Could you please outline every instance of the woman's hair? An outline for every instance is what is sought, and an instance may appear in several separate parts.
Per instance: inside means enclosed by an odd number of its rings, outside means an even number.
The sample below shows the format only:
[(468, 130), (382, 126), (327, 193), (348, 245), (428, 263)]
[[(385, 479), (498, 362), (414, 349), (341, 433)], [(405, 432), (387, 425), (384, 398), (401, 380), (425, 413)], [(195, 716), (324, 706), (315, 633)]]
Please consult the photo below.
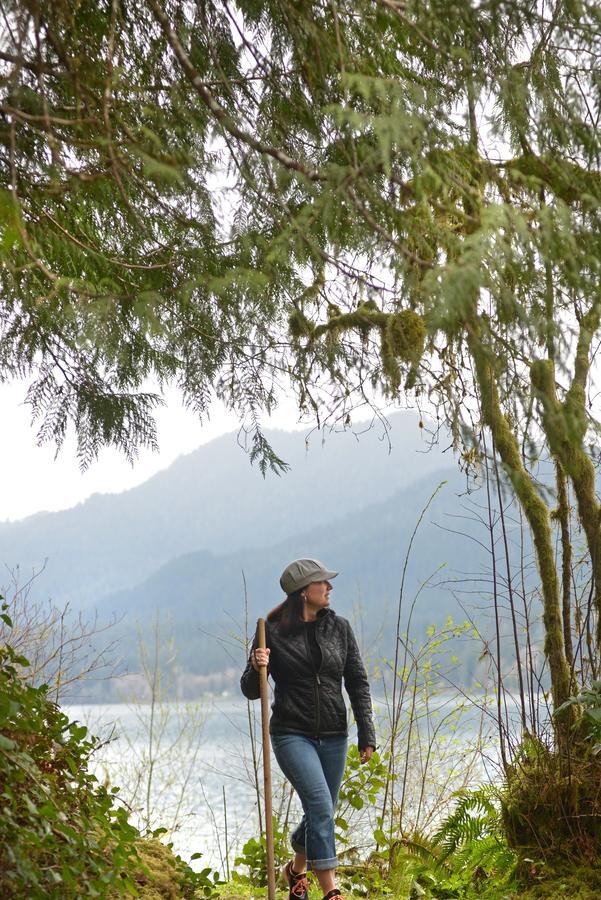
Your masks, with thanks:
[(303, 601), (301, 594), (303, 589), (302, 588), (286, 596), (285, 600), (269, 612), (267, 620), (271, 622), (277, 622), (280, 627), (280, 631), (285, 635), (297, 633), (301, 629), (303, 621)]

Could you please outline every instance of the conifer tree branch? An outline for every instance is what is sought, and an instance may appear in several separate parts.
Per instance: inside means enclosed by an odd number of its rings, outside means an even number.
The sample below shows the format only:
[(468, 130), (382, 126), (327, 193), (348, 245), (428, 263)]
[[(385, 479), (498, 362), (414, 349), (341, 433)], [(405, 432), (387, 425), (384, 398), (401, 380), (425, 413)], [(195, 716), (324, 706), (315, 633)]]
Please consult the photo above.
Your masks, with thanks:
[(434, 264), (427, 260), (423, 260), (410, 250), (380, 225), (356, 193), (353, 187), (349, 185), (347, 188), (347, 192), (353, 203), (370, 227), (391, 246), (395, 248), (403, 257), (415, 265), (423, 269), (429, 269), (433, 268)]
[(231, 116), (216, 99), (193, 65), (188, 54), (171, 24), (167, 15), (156, 0), (148, 0), (151, 9), (184, 73), (207, 108), (220, 126), (235, 138), (262, 155), (271, 157), (287, 169), (298, 172), (310, 181), (315, 182), (326, 181), (325, 176), (316, 170), (309, 168), (299, 161), (294, 159), (280, 149), (261, 142), (246, 130), (240, 128)]

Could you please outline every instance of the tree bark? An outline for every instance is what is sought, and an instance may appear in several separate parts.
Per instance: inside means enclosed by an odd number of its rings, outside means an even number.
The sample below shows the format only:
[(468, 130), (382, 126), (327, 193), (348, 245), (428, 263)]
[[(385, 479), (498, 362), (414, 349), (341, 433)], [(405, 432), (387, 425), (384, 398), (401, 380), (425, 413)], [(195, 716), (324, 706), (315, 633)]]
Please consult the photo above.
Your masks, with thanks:
[(584, 531), (590, 556), (594, 583), (594, 603), (597, 617), (596, 630), (597, 652), (601, 644), (601, 533), (600, 529), (601, 507), (596, 496), (594, 466), (583, 445), (586, 429), (585, 386), (582, 380), (585, 372), (577, 367), (574, 379), (563, 403), (557, 397), (554, 363), (549, 360), (536, 360), (531, 367), (531, 380), (535, 394), (542, 406), (542, 424), (552, 453), (560, 462), (573, 486), (577, 505), (578, 516)]
[(557, 459), (555, 463), (556, 469), (557, 497), (558, 501), (558, 517), (561, 535), (562, 559), (562, 610), (564, 642), (566, 658), (574, 681), (574, 657), (572, 641), (571, 612), (571, 580), (572, 548), (569, 524), (570, 512), (565, 474), (560, 463)]

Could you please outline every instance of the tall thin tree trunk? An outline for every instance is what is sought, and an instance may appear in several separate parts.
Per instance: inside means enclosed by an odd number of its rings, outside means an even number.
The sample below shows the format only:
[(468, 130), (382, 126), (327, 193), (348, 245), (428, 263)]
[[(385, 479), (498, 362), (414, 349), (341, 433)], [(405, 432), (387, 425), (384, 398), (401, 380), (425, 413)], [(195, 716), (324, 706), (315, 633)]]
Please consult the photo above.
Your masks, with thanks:
[(573, 485), (579, 518), (586, 536), (594, 582), (594, 606), (596, 614), (596, 652), (601, 646), (601, 507), (596, 496), (595, 472), (593, 464), (584, 446), (587, 427), (586, 388), (590, 367), (592, 338), (599, 328), (601, 305), (597, 300), (579, 323), (579, 331), (574, 366), (574, 376), (563, 403), (558, 399), (555, 378), (555, 367), (552, 360), (537, 360), (532, 364), (530, 372), (533, 389), (542, 409), (542, 423), (551, 451), (561, 463), (564, 471)]
[(560, 527), (562, 554), (562, 609), (564, 642), (566, 657), (573, 679), (574, 671), (574, 657), (572, 641), (571, 602), (571, 585), (572, 549), (569, 522), (570, 514), (566, 479), (560, 462), (556, 460), (555, 466), (556, 470), (557, 495), (558, 501), (558, 518)]
[(496, 447), (493, 439), (492, 451), (499, 506), (499, 513), (501, 524), (506, 568), (507, 586), (511, 617), (517, 668), (520, 700), (521, 724), (524, 732), (527, 728), (527, 720), (525, 694), (521, 656), (513, 589), (509, 547), (506, 525), (497, 460)]
[(503, 710), (502, 705), (505, 697), (502, 673), (501, 639), (498, 594), (498, 587), (494, 524), (488, 462), (488, 452), (486, 446), (486, 440), (484, 432), (482, 436), (485, 454), (488, 525), (491, 549), (491, 562), (493, 586), (493, 600), (495, 623), (495, 638), (497, 681), (496, 689), (497, 697), (497, 721), (499, 736), (499, 745), (504, 772), (507, 772), (508, 766), (505, 738), (505, 734), (508, 733), (507, 710), (505, 705), (505, 719), (503, 719)]
[[(475, 372), (480, 394), (484, 424), (490, 428), (502, 463), (526, 516), (533, 538), (543, 597), (543, 619), (545, 631), (545, 652), (549, 665), (553, 703), (555, 710), (570, 697), (570, 672), (565, 653), (561, 612), (560, 593), (550, 524), (549, 509), (537, 490), (532, 477), (523, 464), (518, 442), (501, 408), (493, 361), (482, 339), (481, 322), (475, 314), (468, 326), (468, 344), (475, 366)], [(578, 714), (569, 705), (555, 721), (557, 739), (561, 748), (565, 749), (568, 745), (570, 729)]]
[(534, 656), (532, 648), (532, 633), (526, 587), (525, 574), (524, 543), (524, 532), (523, 511), (519, 506), (520, 526), (520, 572), (522, 601), (524, 610), (524, 618), (526, 633), (526, 659), (527, 657), (526, 669), (528, 680), (529, 699), (530, 703), (531, 729), (533, 734), (537, 734), (537, 713), (538, 705), (536, 701), (535, 680), (535, 667)]

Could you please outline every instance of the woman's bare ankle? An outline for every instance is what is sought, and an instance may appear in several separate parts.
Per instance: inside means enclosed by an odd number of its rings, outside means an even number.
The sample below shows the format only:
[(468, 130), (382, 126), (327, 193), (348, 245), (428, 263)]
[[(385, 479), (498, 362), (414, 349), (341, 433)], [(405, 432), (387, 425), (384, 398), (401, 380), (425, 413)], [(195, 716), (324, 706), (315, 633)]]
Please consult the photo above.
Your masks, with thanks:
[(315, 870), (315, 876), (316, 876), (323, 894), (326, 895), (336, 887), (335, 880), (335, 869), (330, 869), (328, 870)]
[(300, 875), (306, 873), (306, 856), (297, 852), (291, 862), (291, 870), (294, 875)]

